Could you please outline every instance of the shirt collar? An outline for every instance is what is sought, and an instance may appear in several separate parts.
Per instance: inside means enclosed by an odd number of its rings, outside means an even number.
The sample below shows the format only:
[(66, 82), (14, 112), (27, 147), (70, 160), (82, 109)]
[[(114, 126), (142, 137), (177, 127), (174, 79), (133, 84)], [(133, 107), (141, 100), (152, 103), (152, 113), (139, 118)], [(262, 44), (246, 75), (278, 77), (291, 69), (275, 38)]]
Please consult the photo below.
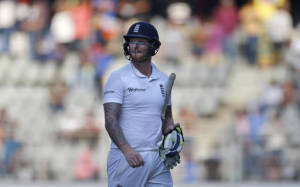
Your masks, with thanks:
[[(152, 73), (149, 78), (150, 79), (156, 79), (160, 78), (160, 76), (158, 68), (151, 62), (152, 69)], [(136, 68), (132, 63), (132, 62), (130, 63), (134, 74), (139, 77), (142, 78), (147, 78), (147, 76), (142, 74), (137, 68), (136, 70)]]

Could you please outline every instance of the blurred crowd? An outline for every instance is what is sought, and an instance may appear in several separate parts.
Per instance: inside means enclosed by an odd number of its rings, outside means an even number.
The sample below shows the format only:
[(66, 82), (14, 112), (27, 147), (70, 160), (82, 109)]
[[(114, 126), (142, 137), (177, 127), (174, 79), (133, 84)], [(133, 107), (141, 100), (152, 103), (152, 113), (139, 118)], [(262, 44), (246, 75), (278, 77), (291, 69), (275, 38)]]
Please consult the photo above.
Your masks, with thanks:
[[(187, 141), (183, 153), (182, 179), (185, 183), (200, 180), (300, 180), (300, 135), (300, 114), (300, 26), (292, 18), (290, 11), (290, 2), (286, 0), (248, 0), (238, 4), (233, 0), (219, 0), (207, 11), (195, 6), (206, 5), (205, 1), (161, 1), (137, 0), (0, 0), (0, 7), (0, 174), (0, 178), (11, 177), (15, 179), (46, 180), (71, 179), (76, 180), (98, 180), (105, 177), (105, 166), (99, 164), (106, 154), (101, 146), (108, 146), (103, 128), (103, 113), (101, 104), (103, 83), (108, 72), (127, 61), (123, 56), (122, 37), (130, 24), (138, 20), (150, 21), (157, 27), (162, 45), (160, 50), (154, 61), (168, 72), (175, 71), (180, 79), (176, 82), (173, 100), (176, 118), (182, 123)], [(224, 102), (224, 92), (228, 89), (233, 72), (241, 63), (248, 69), (253, 69), (262, 74), (271, 71), (273, 76), (269, 79), (259, 80), (266, 83), (255, 98), (244, 102), (237, 107)], [(217, 118), (220, 107), (230, 111), (230, 121), (224, 121), (226, 127), (221, 136), (214, 139), (209, 157), (194, 156), (198, 146), (194, 139), (207, 132), (193, 133), (197, 127), (203, 125), (201, 120), (208, 118), (212, 119)], [(190, 101), (181, 98), (190, 94)], [(283, 70), (285, 74), (276, 73), (278, 69)], [(59, 154), (67, 155), (62, 158)], [(18, 103), (22, 99), (23, 104)]]

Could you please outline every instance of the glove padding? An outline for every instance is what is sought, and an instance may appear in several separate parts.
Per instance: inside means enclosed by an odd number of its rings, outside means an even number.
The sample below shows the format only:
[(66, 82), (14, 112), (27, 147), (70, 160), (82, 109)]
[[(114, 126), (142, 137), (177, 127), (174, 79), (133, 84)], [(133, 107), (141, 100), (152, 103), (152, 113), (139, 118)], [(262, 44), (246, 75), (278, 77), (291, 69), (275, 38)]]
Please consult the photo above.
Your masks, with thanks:
[(175, 156), (170, 157), (166, 157), (164, 161), (163, 161), (165, 166), (166, 166), (167, 169), (172, 169), (177, 166), (178, 163), (179, 165), (180, 161), (180, 156), (178, 152)]
[(176, 127), (173, 131), (164, 136), (162, 141), (159, 144), (159, 153), (161, 158), (165, 165), (168, 169), (173, 169), (179, 162), (180, 164), (180, 158), (179, 154), (181, 151), (183, 147), (184, 141), (182, 130), (180, 127)]

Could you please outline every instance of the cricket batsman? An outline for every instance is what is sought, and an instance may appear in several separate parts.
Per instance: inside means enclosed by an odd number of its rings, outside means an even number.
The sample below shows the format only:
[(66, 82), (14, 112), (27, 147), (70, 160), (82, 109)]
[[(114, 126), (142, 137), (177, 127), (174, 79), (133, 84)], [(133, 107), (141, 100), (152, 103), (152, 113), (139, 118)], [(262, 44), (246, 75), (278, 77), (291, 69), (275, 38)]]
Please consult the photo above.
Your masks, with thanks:
[(112, 72), (104, 88), (104, 97), (105, 127), (112, 141), (107, 160), (108, 187), (173, 187), (173, 182), (170, 170), (180, 162), (180, 158), (179, 154), (182, 149), (184, 140), (181, 128), (179, 123), (174, 124), (172, 113), (170, 94), (171, 89), (170, 82), (174, 81), (175, 77), (169, 77), (155, 66), (151, 59), (158, 51), (161, 44), (157, 30), (152, 24), (145, 22), (137, 22), (132, 25), (124, 37), (125, 41), (123, 45), (124, 55), (130, 62), (116, 71)]

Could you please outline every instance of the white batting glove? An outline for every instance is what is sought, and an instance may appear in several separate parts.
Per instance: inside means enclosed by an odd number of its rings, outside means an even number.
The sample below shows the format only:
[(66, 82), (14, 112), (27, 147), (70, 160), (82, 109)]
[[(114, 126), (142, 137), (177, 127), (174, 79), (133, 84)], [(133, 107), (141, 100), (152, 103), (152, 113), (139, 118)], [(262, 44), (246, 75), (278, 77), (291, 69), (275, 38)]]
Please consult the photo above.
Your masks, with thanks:
[(182, 130), (180, 127), (176, 127), (173, 131), (164, 136), (162, 141), (160, 142), (159, 143), (159, 153), (161, 158), (165, 165), (168, 169), (173, 169), (179, 162), (180, 164), (180, 157), (179, 153), (180, 153), (183, 147), (184, 141)]

